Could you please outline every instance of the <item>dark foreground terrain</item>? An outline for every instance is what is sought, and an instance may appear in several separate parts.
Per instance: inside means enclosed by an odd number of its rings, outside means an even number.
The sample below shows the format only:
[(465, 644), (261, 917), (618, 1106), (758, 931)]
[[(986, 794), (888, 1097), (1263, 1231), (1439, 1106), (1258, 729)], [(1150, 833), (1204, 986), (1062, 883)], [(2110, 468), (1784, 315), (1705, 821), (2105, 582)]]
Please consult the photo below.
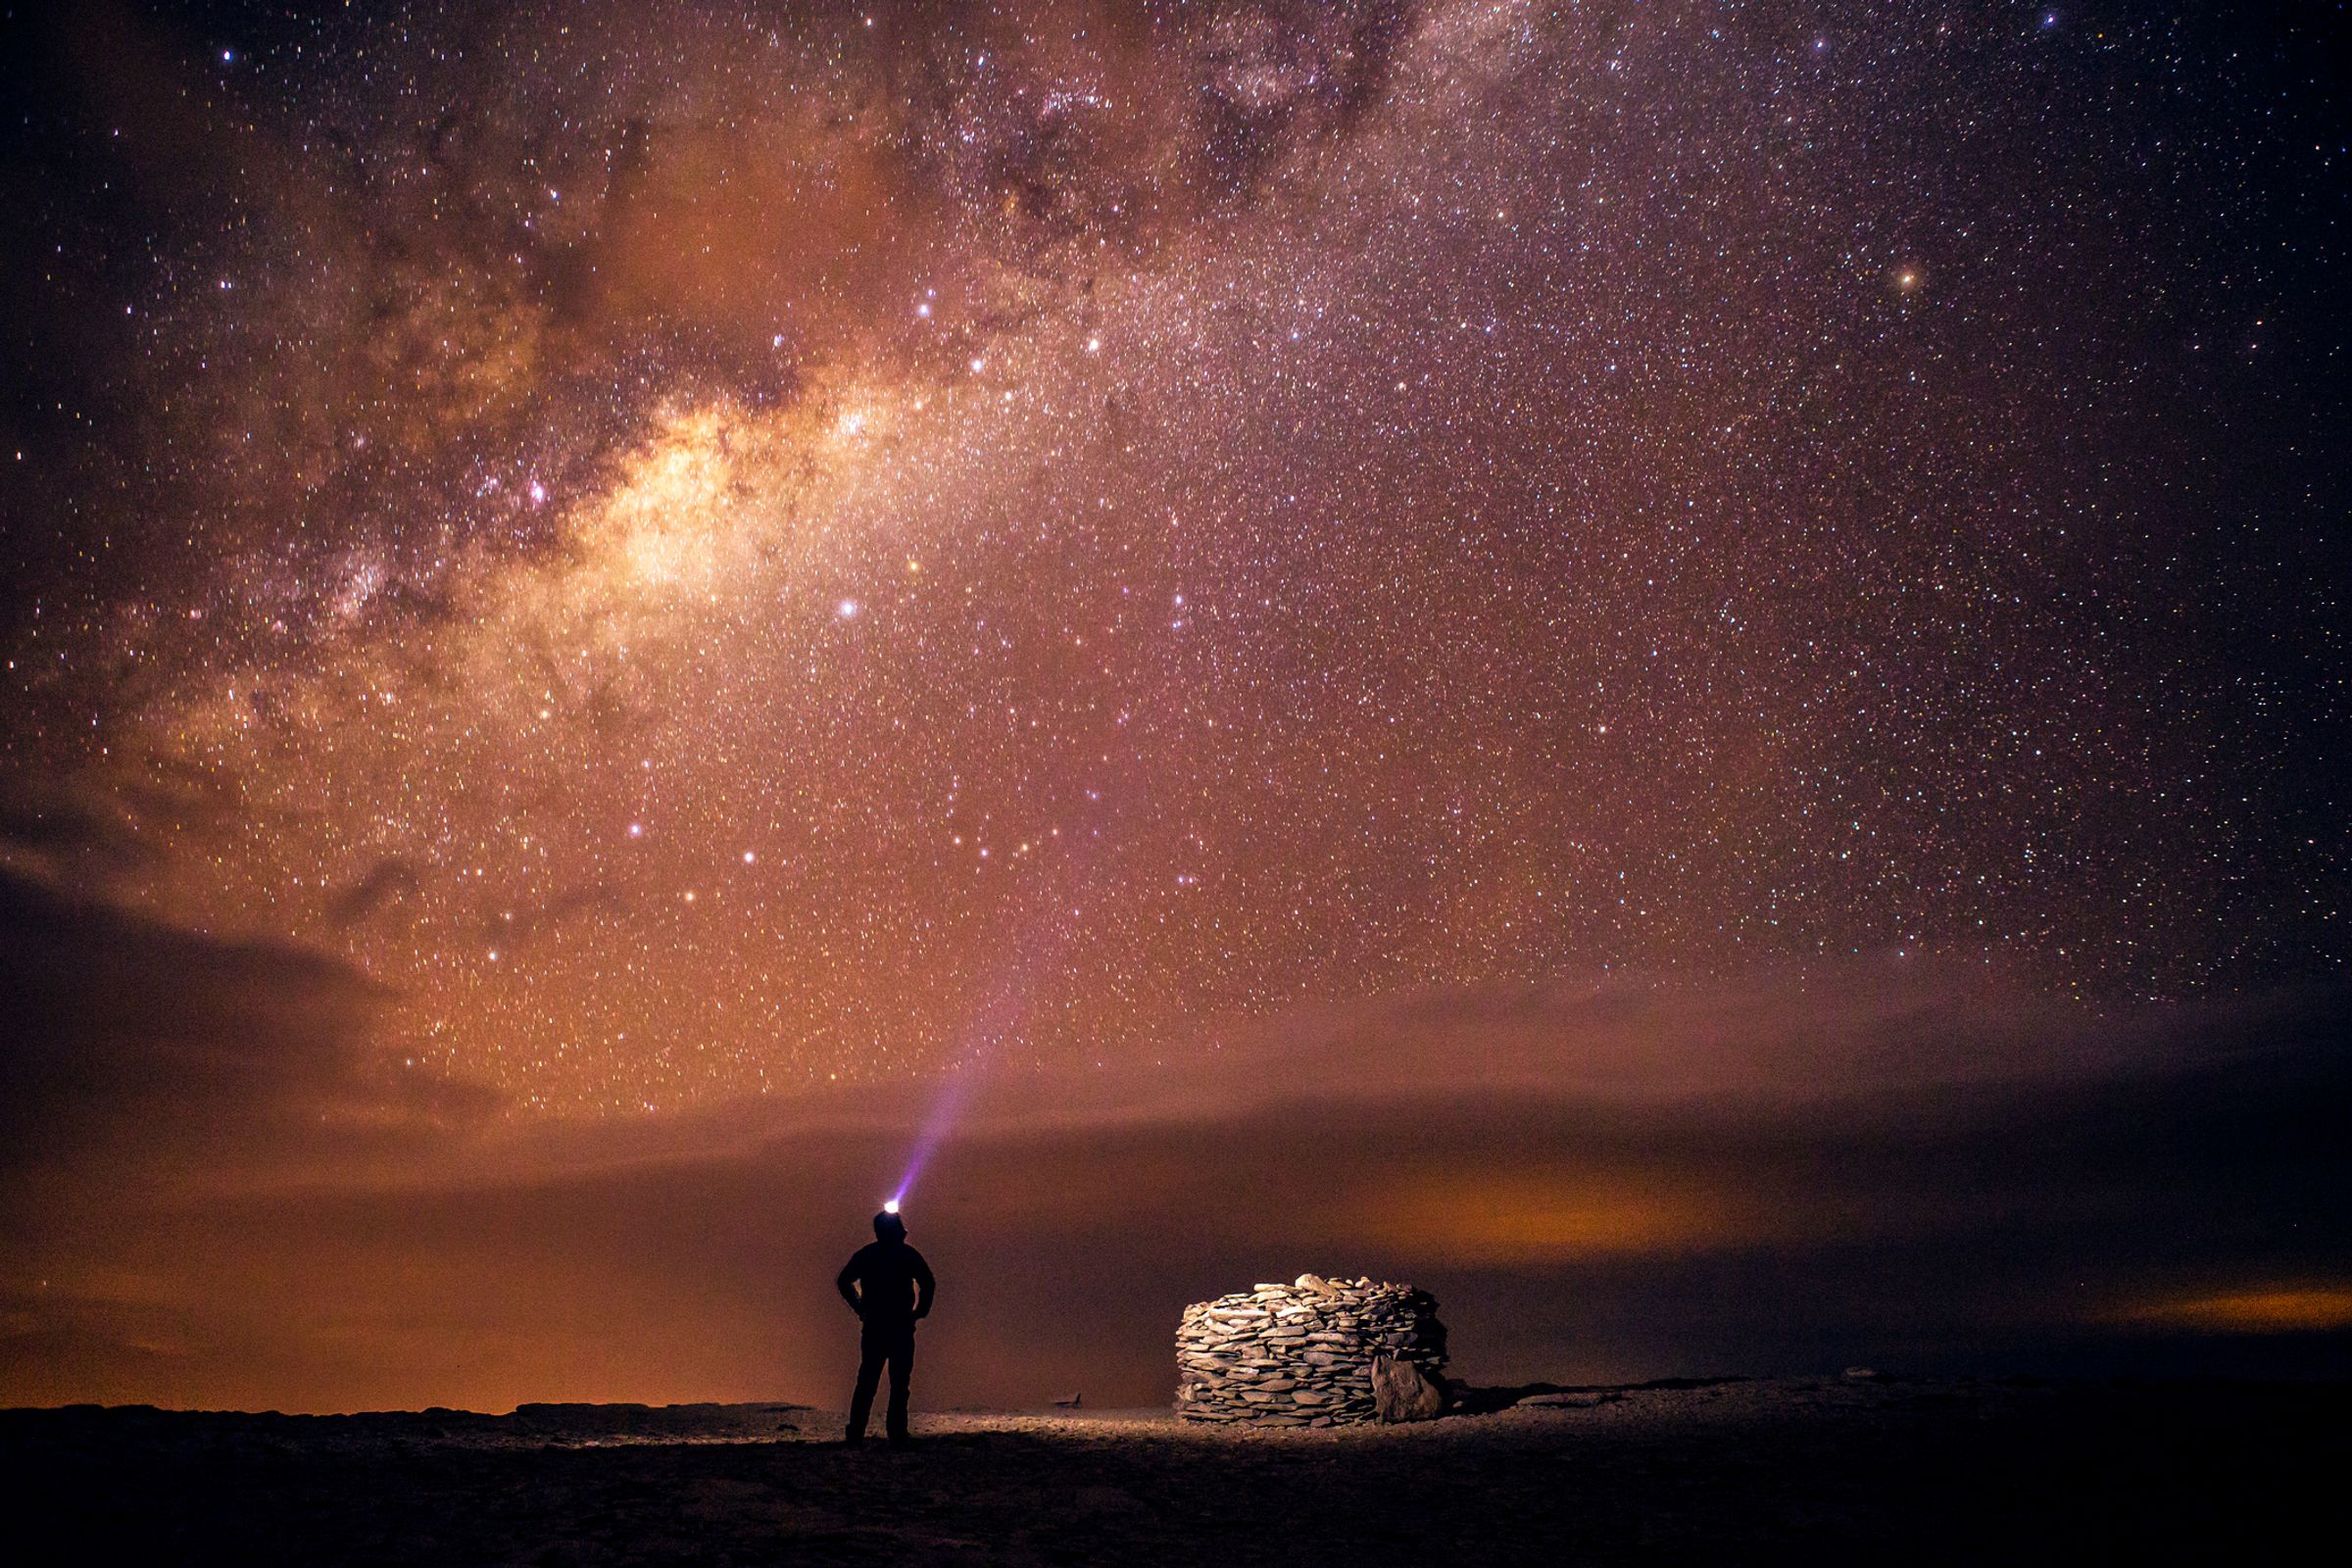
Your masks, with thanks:
[[(141, 1407), (0, 1411), (0, 1468), (17, 1497), (7, 1521), (13, 1561), (141, 1561), (534, 1563), (1135, 1562), (1252, 1563), (1738, 1561), (2008, 1562), (2259, 1561), (2341, 1548), (2348, 1520), (2345, 1389), (2325, 1386), (2121, 1385), (1826, 1380), (1588, 1389), (1408, 1428), (1256, 1435), (1188, 1428), (1156, 1412), (944, 1415), (917, 1424), (924, 1441), (909, 1452), (841, 1447), (835, 1415), (795, 1406), (528, 1406), (502, 1418), (447, 1411), (325, 1417), (163, 1412)], [(1502, 1406), (1510, 1396), (1488, 1390), (1472, 1405)]]

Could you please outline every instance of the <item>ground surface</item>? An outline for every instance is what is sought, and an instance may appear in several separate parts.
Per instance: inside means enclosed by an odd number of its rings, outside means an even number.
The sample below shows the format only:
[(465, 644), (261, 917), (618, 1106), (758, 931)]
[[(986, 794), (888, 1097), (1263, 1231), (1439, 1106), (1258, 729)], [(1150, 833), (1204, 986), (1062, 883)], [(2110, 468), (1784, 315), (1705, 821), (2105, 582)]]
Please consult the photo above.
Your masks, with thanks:
[(15, 1561), (98, 1561), (127, 1547), (148, 1561), (536, 1563), (1199, 1562), (2040, 1561), (2279, 1561), (2314, 1527), (2340, 1548), (2348, 1522), (2345, 1389), (2325, 1386), (2113, 1385), (1825, 1380), (1592, 1390), (1408, 1428), (1257, 1435), (1187, 1427), (1158, 1412), (959, 1414), (918, 1418), (914, 1450), (841, 1447), (836, 1415), (791, 1406), (528, 1406), (506, 1418), (441, 1411), (324, 1418), (162, 1412), (142, 1408), (0, 1411), (0, 1470), (20, 1497), (8, 1510)]

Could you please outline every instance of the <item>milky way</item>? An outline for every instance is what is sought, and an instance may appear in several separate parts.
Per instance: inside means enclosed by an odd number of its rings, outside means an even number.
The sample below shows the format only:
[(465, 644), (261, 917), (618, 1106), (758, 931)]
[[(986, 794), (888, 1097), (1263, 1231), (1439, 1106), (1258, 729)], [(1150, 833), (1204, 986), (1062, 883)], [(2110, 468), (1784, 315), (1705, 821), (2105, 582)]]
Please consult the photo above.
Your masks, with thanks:
[(380, 984), (389, 1059), (558, 1111), (658, 1108), (987, 1059), (1148, 1062), (1290, 1004), (1564, 975), (1718, 976), (1871, 956), (1965, 966), (2089, 1000), (2238, 989), (2339, 971), (2347, 839), (2325, 759), (2342, 741), (2340, 320), (2323, 308), (2342, 244), (2342, 128), (2313, 67), (2154, 16), (1995, 6), (1315, 5), (546, 6), (376, 21), (94, 14), (17, 40), (27, 79), (8, 173), (31, 247), (12, 262), (5, 855), (13, 871), (206, 932), (289, 939), (354, 960)]

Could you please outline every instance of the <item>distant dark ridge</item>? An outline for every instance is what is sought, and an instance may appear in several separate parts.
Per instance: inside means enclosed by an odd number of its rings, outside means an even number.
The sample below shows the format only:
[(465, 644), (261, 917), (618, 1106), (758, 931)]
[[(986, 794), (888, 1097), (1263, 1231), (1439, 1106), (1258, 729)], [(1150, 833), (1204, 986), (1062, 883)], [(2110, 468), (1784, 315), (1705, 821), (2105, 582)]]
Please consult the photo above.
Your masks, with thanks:
[(0, 1408), (0, 1426), (37, 1421), (169, 1427), (226, 1421), (250, 1428), (297, 1428), (412, 1439), (471, 1437), (540, 1442), (614, 1437), (752, 1438), (798, 1430), (789, 1418), (811, 1407), (788, 1402), (762, 1401), (734, 1403), (703, 1402), (654, 1406), (641, 1403), (526, 1403), (504, 1415), (435, 1406), (414, 1411), (388, 1410), (326, 1414), (292, 1414), (276, 1411), (172, 1410), (146, 1404), (104, 1406), (86, 1402), (50, 1408)]

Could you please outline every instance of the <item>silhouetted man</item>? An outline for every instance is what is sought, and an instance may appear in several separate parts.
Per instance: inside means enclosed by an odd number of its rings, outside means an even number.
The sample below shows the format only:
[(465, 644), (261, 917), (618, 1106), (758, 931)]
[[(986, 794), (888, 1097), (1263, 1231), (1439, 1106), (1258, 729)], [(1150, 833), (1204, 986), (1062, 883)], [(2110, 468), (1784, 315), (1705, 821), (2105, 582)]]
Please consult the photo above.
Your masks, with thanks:
[(915, 1322), (929, 1314), (935, 1290), (934, 1278), (922, 1255), (905, 1242), (906, 1225), (895, 1212), (883, 1211), (872, 1219), (877, 1241), (858, 1250), (838, 1276), (837, 1288), (862, 1322), (860, 1365), (845, 1436), (850, 1445), (862, 1443), (879, 1377), (886, 1362), (890, 1373), (890, 1396), (885, 1427), (894, 1446), (908, 1444), (907, 1407)]

